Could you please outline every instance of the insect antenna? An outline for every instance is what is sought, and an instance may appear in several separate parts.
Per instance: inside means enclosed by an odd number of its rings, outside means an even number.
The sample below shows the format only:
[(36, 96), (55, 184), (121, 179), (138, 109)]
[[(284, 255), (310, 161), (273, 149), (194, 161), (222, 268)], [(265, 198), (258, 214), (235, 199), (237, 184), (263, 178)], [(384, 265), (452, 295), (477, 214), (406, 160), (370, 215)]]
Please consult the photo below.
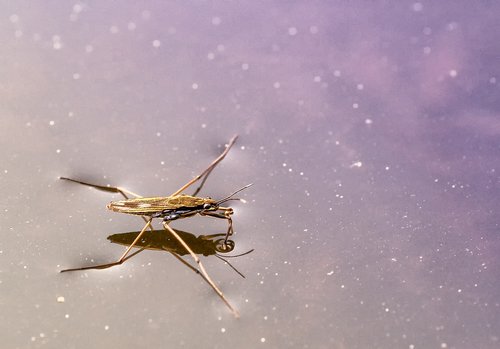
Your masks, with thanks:
[(233, 258), (243, 256), (248, 254), (254, 251), (254, 249), (252, 249), (248, 251), (237, 255), (223, 256), (225, 257), (224, 259), (221, 255), (216, 253), (215, 256), (226, 263), (228, 265), (237, 273), (242, 277), (245, 278), (245, 276), (238, 270), (227, 260), (225, 258)]
[(252, 249), (248, 251), (240, 254), (234, 255), (224, 255), (224, 258), (234, 258), (243, 256), (248, 254), (254, 251), (254, 249)]
[(233, 196), (243, 190), (253, 185), (253, 183), (250, 183), (239, 189), (234, 192), (228, 196), (220, 200), (215, 204), (219, 205), (221, 205), (220, 204), (230, 200), (241, 200), (239, 199), (232, 199)]

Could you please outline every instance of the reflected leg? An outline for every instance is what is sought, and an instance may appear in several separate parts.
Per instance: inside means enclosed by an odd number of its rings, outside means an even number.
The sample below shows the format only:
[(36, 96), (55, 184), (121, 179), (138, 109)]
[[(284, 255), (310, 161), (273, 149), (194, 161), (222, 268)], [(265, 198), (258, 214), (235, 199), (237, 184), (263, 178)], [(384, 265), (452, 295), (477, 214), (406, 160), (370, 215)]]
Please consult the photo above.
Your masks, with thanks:
[[(128, 200), (129, 198), (127, 194), (138, 198), (143, 197), (139, 195), (126, 189), (121, 187), (117, 187), (105, 186), (93, 184), (86, 182), (65, 177), (59, 177), (60, 179), (65, 180), (79, 184), (92, 187), (96, 189), (101, 191), (113, 193), (117, 193), (121, 194), (124, 198)], [(140, 236), (144, 234), (145, 227), (141, 232), (131, 245), (127, 248), (125, 252), (120, 258), (117, 262), (99, 265), (80, 268), (75, 268), (63, 270), (61, 272), (92, 269), (103, 269), (122, 264), (126, 260), (139, 253), (145, 249), (141, 249), (135, 252), (131, 255), (127, 257), (127, 255), (134, 246), (139, 240)], [(153, 232), (153, 228), (151, 224), (151, 219), (142, 215), (141, 218), (146, 222), (146, 226)]]
[(218, 295), (231, 311), (235, 317), (239, 318), (239, 313), (229, 302), (225, 297), (221, 290), (217, 286), (209, 276), (199, 258), (191, 249), (187, 244), (168, 224), (168, 222), (163, 222), (164, 228), (170, 232), (182, 245), (189, 253), (198, 265), (200, 273), (207, 282)]
[(115, 262), (97, 265), (83, 267), (61, 270), (60, 272), (76, 271), (94, 269), (104, 269), (118, 265), (122, 264), (127, 258), (126, 258), (131, 249), (132, 249), (142, 236), (148, 227), (152, 229), (151, 224), (152, 218), (150, 218), (146, 223), (144, 227), (132, 243), (126, 250), (119, 259)]

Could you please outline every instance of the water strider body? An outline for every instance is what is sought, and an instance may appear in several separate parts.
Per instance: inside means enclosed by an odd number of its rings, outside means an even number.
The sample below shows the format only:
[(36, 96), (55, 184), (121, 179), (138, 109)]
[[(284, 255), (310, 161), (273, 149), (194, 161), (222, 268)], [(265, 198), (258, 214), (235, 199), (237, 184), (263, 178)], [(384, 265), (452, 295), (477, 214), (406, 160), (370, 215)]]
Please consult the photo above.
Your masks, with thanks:
[[(152, 220), (156, 218), (162, 218), (164, 229), (177, 239), (186, 251), (190, 254), (197, 264), (202, 277), (213, 289), (230, 309), (237, 318), (239, 315), (238, 311), (232, 306), (209, 276), (199, 258), (177, 232), (169, 226), (170, 221), (190, 217), (197, 214), (228, 220), (228, 229), (220, 247), (221, 251), (228, 250), (228, 237), (233, 234), (233, 228), (231, 216), (234, 212), (232, 208), (219, 206), (223, 203), (233, 199), (232, 196), (251, 185), (247, 185), (221, 200), (216, 200), (209, 198), (204, 198), (196, 196), (203, 186), (207, 178), (215, 167), (226, 155), (238, 137), (234, 136), (220, 156), (211, 163), (207, 169), (169, 196), (163, 197), (143, 197), (123, 188), (97, 185), (65, 177), (59, 177), (61, 179), (92, 187), (103, 191), (121, 194), (126, 200), (114, 201), (108, 204), (107, 208), (113, 211), (128, 214), (141, 216), (146, 223), (142, 229), (117, 261), (110, 263), (62, 270), (61, 272), (94, 269), (103, 269), (122, 264), (127, 259), (132, 248), (136, 246), (148, 228), (153, 232)], [(201, 179), (201, 183), (192, 196), (186, 194), (182, 191)], [(131, 199), (128, 195), (136, 197)]]

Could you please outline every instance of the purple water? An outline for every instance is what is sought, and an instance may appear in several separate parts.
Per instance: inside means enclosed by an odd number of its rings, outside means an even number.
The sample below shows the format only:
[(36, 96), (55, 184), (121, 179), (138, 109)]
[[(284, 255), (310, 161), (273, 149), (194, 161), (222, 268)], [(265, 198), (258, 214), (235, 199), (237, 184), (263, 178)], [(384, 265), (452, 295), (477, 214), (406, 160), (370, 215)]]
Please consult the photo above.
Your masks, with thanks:
[[(336, 1), (240, 2), (217, 1), (77, 2), (6, 2), (0, 5), (1, 148), (0, 183), (3, 198), (0, 231), (0, 332), (3, 348), (209, 347), (213, 348), (500, 348), (500, 208), (499, 20), (500, 6), (493, 2), (340, 2)], [(242, 315), (237, 321), (202, 279), (166, 252), (145, 251), (115, 269), (58, 274), (61, 269), (117, 260), (125, 247), (108, 243), (107, 235), (141, 230), (141, 219), (106, 211), (105, 204), (120, 197), (58, 180), (61, 175), (104, 184), (119, 185), (146, 196), (169, 195), (208, 165), (236, 132), (241, 138), (209, 179), (201, 195), (221, 198), (250, 182), (255, 184), (239, 195), (247, 203), (233, 202), (236, 254), (255, 248), (253, 253), (230, 261), (246, 276), (244, 280), (218, 259), (201, 257), (209, 273)], [(225, 221), (200, 217), (173, 223), (173, 227), (199, 235), (225, 232)]]

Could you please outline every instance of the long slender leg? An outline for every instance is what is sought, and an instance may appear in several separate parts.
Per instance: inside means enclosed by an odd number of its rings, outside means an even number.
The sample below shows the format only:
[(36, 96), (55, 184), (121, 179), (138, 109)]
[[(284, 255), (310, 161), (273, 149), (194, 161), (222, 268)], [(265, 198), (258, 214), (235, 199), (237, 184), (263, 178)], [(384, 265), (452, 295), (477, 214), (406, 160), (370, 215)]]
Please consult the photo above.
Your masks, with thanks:
[(193, 252), (189, 246), (168, 224), (168, 222), (163, 222), (164, 228), (170, 232), (183, 246), (189, 253), (198, 265), (200, 271), (204, 278), (207, 282), (218, 295), (222, 300), (228, 307), (236, 318), (239, 318), (239, 313), (236, 308), (233, 307), (225, 297), (221, 290), (217, 286), (210, 277), (206, 271), (198, 256)]
[(105, 269), (114, 266), (122, 264), (127, 258), (126, 258), (131, 249), (132, 249), (142, 236), (148, 227), (152, 226), (151, 225), (152, 218), (150, 218), (144, 227), (132, 243), (126, 250), (119, 259), (115, 262), (98, 265), (89, 266), (62, 270), (59, 272), (77, 271), (81, 270), (96, 269)]
[(128, 194), (137, 198), (140, 198), (141, 196), (128, 190), (124, 188), (118, 187), (105, 186), (97, 185), (77, 180), (65, 177), (59, 177), (59, 179), (65, 180), (80, 184), (87, 186), (89, 186), (101, 191), (109, 192), (114, 193), (120, 193), (125, 199), (129, 199), (129, 197), (125, 194)]
[(235, 142), (238, 137), (238, 134), (232, 137), (223, 153), (212, 162), (202, 173), (195, 177), (171, 195), (173, 196), (179, 194), (194, 183), (202, 178), (203, 178), (202, 182), (198, 188), (197, 188), (193, 194), (194, 197), (200, 191), (209, 175), (218, 163), (223, 160)]
[[(60, 179), (65, 180), (79, 184), (92, 187), (98, 190), (106, 192), (117, 193), (121, 194), (124, 198), (128, 200), (129, 198), (127, 194), (138, 198), (143, 197), (133, 192), (121, 187), (115, 187), (98, 185), (65, 177), (59, 177)], [(133, 246), (139, 239), (139, 235), (134, 241), (132, 245), (128, 247), (124, 254), (120, 258), (117, 262), (95, 266), (95, 268), (93, 267), (76, 268), (63, 270), (61, 272), (80, 270), (93, 269), (101, 269), (108, 268), (112, 266), (122, 264), (126, 260), (139, 253), (145, 249), (141, 249), (135, 252), (131, 255), (127, 257), (127, 255), (130, 251)], [(144, 216), (141, 216), (151, 231), (153, 231), (153, 227), (150, 223), (152, 220)]]

